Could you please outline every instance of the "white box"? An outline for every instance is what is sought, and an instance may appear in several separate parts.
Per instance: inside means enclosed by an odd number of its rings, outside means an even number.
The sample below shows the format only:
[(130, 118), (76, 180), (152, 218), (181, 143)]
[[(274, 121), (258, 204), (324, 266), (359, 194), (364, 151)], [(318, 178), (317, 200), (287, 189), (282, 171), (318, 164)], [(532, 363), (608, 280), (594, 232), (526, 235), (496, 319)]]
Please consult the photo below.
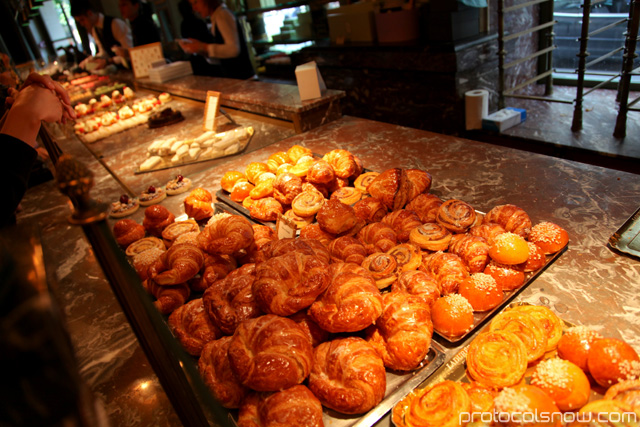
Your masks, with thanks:
[(297, 66), (295, 70), (296, 78), (300, 94), (300, 97), (302, 101), (321, 97), (324, 90), (326, 90), (326, 86), (318, 69), (315, 60), (307, 63)]
[(193, 74), (192, 68), (190, 62), (186, 61), (179, 61), (153, 68), (149, 70), (149, 76), (150, 80), (157, 83), (162, 83), (177, 78)]
[(508, 107), (491, 114), (482, 119), (482, 129), (501, 132), (525, 121), (526, 119), (526, 110), (510, 107)]

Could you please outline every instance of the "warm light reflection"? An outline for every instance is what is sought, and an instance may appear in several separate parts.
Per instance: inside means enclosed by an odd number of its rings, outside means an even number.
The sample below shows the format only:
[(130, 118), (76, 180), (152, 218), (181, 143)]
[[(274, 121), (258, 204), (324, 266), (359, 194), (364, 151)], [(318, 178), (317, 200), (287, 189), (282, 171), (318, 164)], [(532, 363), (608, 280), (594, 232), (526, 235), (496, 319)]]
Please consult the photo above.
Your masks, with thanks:
[(146, 390), (150, 385), (150, 381), (142, 381), (139, 385), (138, 389), (139, 388), (141, 390)]

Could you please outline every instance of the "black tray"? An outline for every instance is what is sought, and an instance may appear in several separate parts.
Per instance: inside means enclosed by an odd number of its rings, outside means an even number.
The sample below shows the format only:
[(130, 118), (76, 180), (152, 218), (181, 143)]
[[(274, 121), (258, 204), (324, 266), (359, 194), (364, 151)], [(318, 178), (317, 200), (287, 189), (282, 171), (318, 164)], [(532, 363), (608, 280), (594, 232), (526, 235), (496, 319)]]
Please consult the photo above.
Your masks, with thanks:
[(632, 256), (640, 259), (640, 207), (609, 239), (608, 244), (612, 249)]

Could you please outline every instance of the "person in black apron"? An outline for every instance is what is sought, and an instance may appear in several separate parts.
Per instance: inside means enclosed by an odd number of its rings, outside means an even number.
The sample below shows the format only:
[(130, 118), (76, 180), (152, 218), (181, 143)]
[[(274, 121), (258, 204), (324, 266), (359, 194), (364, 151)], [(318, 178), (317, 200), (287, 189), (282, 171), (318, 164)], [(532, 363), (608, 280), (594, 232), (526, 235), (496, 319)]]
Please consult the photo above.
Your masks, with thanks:
[(142, 2), (139, 0), (119, 0), (118, 5), (122, 18), (129, 20), (130, 23), (134, 46), (139, 46), (157, 42), (161, 42), (160, 34), (158, 29), (153, 20), (152, 16), (153, 12), (150, 4)]
[(208, 43), (191, 38), (179, 40), (180, 45), (185, 52), (194, 53), (205, 56), (210, 62), (214, 61), (220, 65), (217, 77), (224, 77), (240, 79), (251, 78), (255, 73), (252, 65), (243, 31), (234, 15), (221, 0), (190, 0), (193, 10), (203, 17), (210, 16), (211, 22), (211, 32), (214, 42)]

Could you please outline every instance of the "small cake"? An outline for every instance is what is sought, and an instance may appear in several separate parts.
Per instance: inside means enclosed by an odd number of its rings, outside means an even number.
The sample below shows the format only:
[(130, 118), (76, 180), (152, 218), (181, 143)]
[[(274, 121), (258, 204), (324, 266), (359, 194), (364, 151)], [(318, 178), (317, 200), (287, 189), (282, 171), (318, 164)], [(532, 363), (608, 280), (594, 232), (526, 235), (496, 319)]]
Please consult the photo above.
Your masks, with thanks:
[(640, 378), (640, 358), (635, 350), (627, 342), (613, 338), (604, 338), (594, 342), (591, 346), (587, 359), (588, 370), (596, 382), (600, 385), (607, 388), (621, 381), (628, 380), (635, 380)]
[(159, 203), (166, 198), (166, 192), (161, 188), (157, 188), (154, 186), (149, 186), (148, 189), (142, 192), (139, 197), (139, 201), (140, 205), (144, 206), (148, 206)]
[(548, 394), (554, 401), (560, 410), (565, 411), (578, 409), (585, 405), (589, 400), (591, 389), (588, 378), (582, 370), (576, 365), (566, 360), (558, 358), (553, 358), (544, 360), (537, 365), (532, 375), (530, 384), (538, 387)]
[(89, 108), (87, 104), (82, 103), (78, 103), (74, 108), (75, 111), (78, 117), (80, 117), (87, 114), (89, 112)]
[(114, 218), (120, 218), (125, 217), (132, 214), (137, 211), (140, 205), (137, 199), (131, 198), (127, 195), (122, 195), (118, 201), (111, 204), (111, 209), (109, 215)]
[(123, 90), (123, 94), (126, 99), (133, 99), (135, 96), (135, 94), (133, 90), (128, 87), (124, 87)]
[(466, 298), (458, 294), (450, 294), (441, 297), (434, 302), (432, 306), (432, 321), (435, 330), (441, 334), (451, 337), (455, 337), (463, 335), (472, 329), (474, 323), (473, 308)]
[(164, 109), (157, 113), (153, 114), (149, 117), (148, 124), (149, 128), (156, 128), (166, 126), (180, 122), (184, 120), (184, 117), (180, 111), (174, 110), (170, 107)]
[(124, 120), (134, 116), (134, 113), (132, 109), (128, 106), (124, 106), (118, 110), (118, 115), (120, 119)]
[(566, 330), (560, 339), (557, 348), (558, 356), (573, 363), (582, 369), (583, 371), (588, 372), (588, 368), (587, 361), (589, 352), (594, 342), (603, 338), (599, 333), (584, 326), (576, 326)]
[(176, 178), (170, 181), (166, 185), (166, 193), (171, 196), (176, 195), (183, 193), (187, 191), (191, 188), (191, 180), (182, 176), (183, 175), (177, 175)]
[(158, 96), (158, 100), (163, 104), (168, 102), (171, 101), (172, 97), (169, 93), (163, 92)]
[(125, 98), (121, 93), (119, 90), (114, 90), (112, 93), (111, 98), (114, 103), (119, 104), (125, 102)]

